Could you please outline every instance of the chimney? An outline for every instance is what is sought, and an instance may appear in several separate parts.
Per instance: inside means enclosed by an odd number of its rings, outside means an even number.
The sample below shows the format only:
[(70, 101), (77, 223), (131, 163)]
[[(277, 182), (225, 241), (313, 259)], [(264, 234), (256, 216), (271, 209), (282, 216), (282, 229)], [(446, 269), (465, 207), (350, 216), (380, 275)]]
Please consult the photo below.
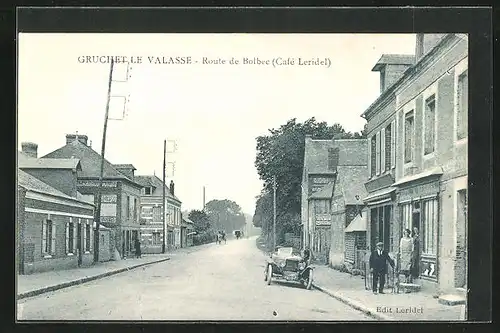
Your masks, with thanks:
[(38, 146), (36, 143), (28, 142), (24, 142), (22, 143), (21, 144), (22, 148), (22, 152), (27, 155), (33, 158), (37, 158), (37, 150)]
[(383, 54), (379, 60), (371, 70), (380, 72), (380, 92), (381, 94), (393, 85), (397, 81), (399, 80), (406, 70), (414, 64), (415, 56), (413, 55), (389, 54)]
[(69, 144), (77, 140), (82, 143), (82, 144), (87, 145), (88, 137), (87, 135), (73, 134), (67, 134), (66, 137), (66, 144)]
[(171, 194), (174, 195), (175, 195), (174, 192), (175, 188), (175, 184), (174, 184), (173, 180), (171, 180), (169, 188)]
[(419, 33), (416, 37), (416, 50), (415, 48), (416, 62), (417, 62), (437, 45), (440, 41), (446, 34), (433, 34)]

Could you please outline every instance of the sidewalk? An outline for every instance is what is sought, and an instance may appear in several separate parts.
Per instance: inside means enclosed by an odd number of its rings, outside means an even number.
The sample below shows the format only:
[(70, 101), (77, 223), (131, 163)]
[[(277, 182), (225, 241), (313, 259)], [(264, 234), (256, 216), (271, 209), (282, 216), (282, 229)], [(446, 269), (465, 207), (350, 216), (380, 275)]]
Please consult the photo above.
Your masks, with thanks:
[[(437, 300), (430, 294), (423, 292), (393, 294), (391, 289), (386, 289), (386, 294), (373, 294), (371, 290), (366, 290), (364, 279), (360, 276), (355, 276), (337, 271), (326, 266), (316, 266), (314, 273), (314, 286), (318, 289), (327, 294), (379, 320), (398, 321), (459, 321), (463, 320), (464, 305), (450, 306), (439, 304)], [(408, 313), (400, 312), (410, 308), (413, 313)]]
[(94, 280), (150, 264), (162, 262), (170, 259), (172, 252), (165, 254), (149, 254), (145, 255), (141, 258), (129, 258), (125, 260), (104, 262), (89, 267), (64, 270), (52, 271), (27, 275), (17, 275), (17, 289), (18, 299), (21, 299), (64, 288)]

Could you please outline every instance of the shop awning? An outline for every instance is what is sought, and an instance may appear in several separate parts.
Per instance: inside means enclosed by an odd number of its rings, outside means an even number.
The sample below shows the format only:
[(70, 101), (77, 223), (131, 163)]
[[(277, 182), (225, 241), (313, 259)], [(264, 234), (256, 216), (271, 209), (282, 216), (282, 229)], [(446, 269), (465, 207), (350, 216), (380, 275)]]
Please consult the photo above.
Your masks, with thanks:
[(443, 169), (440, 167), (436, 167), (436, 168), (417, 174), (409, 176), (402, 178), (393, 184), (393, 186), (396, 186), (428, 177), (433, 176), (438, 176), (443, 174)]
[(367, 217), (366, 212), (362, 212), (362, 217), (358, 214), (345, 229), (345, 233), (360, 231), (367, 231)]
[[(102, 230), (111, 230), (111, 229), (107, 227), (102, 224), (100, 224), (99, 229)], [(93, 228), (96, 229), (96, 222), (93, 223)]]
[(366, 197), (363, 200), (366, 204), (371, 205), (387, 202), (391, 200), (391, 194), (397, 189), (393, 187), (388, 187), (371, 193)]

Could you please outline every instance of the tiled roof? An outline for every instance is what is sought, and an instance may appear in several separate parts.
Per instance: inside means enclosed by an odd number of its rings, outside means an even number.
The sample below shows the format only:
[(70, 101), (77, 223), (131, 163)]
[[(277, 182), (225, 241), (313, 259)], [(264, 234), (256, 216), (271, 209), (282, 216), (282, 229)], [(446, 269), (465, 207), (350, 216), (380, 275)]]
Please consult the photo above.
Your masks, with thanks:
[(74, 201), (78, 201), (87, 204), (92, 205), (91, 203), (69, 196), (58, 190), (45, 183), (23, 171), (18, 169), (18, 184), (22, 187), (28, 190), (39, 192), (51, 195), (56, 196), (63, 199), (68, 199)]
[[(362, 204), (362, 200), (367, 194), (364, 184), (369, 175), (367, 166), (339, 166), (337, 176), (339, 180), (338, 184), (341, 188), (343, 194), (344, 200), (346, 205)], [(355, 199), (357, 195), (359, 199)]]
[(380, 69), (380, 67), (387, 64), (406, 65), (413, 65), (415, 62), (415, 56), (410, 54), (383, 54), (373, 68), (372, 71), (376, 71)]
[(21, 152), (18, 152), (18, 168), (23, 169), (71, 169), (75, 171), (80, 171), (81, 169), (80, 160), (76, 158), (61, 159), (51, 158), (46, 158), (40, 159), (31, 157)]
[(305, 142), (304, 163), (304, 167), (308, 174), (313, 174), (330, 173), (334, 171), (328, 169), (328, 149), (333, 147), (332, 140), (307, 140), (307, 138)]
[[(339, 149), (339, 155), (338, 166), (357, 165), (368, 165), (368, 139), (339, 139), (333, 141), (332, 147)], [(327, 160), (327, 155), (325, 155), (325, 160)]]
[[(140, 176), (135, 176), (135, 181), (143, 186), (152, 186), (156, 188), (160, 188), (161, 190), (163, 183), (164, 182), (155, 175), (138, 175)], [(167, 197), (180, 201), (176, 196), (171, 194), (169, 187), (169, 186), (165, 185), (165, 189), (166, 197)]]
[[(42, 157), (42, 159), (48, 158), (57, 159), (67, 159), (73, 156), (78, 159), (80, 159), (82, 170), (78, 172), (78, 176), (82, 178), (99, 178), (100, 174), (101, 156), (90, 147), (76, 140)], [(108, 179), (116, 179), (127, 180), (133, 183), (136, 183), (120, 172), (108, 161), (104, 158), (103, 178)]]

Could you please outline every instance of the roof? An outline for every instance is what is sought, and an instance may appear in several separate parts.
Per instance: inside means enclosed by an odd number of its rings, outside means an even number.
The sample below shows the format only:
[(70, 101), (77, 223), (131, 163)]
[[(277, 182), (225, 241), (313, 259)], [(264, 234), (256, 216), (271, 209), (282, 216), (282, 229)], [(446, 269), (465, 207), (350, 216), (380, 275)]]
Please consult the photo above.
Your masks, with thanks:
[(367, 231), (367, 215), (366, 211), (362, 211), (361, 214), (362, 214), (360, 217), (359, 213), (350, 223), (345, 229), (344, 232), (348, 233), (349, 232), (363, 231)]
[(339, 184), (341, 188), (343, 194), (345, 205), (349, 205), (362, 204), (362, 199), (367, 195), (367, 191), (364, 185), (364, 181), (369, 177), (368, 168), (367, 166), (339, 166), (338, 170), (338, 174)]
[(333, 147), (339, 149), (339, 153), (338, 166), (357, 166), (359, 165), (364, 166), (368, 165), (368, 139), (337, 139), (333, 141)]
[(415, 55), (409, 54), (383, 54), (378, 61), (374, 66), (371, 71), (378, 71), (383, 67), (386, 65), (413, 65), (415, 62)]
[(74, 171), (82, 171), (80, 160), (76, 158), (59, 159), (55, 158), (46, 158), (40, 159), (31, 157), (21, 152), (18, 152), (18, 168), (23, 169), (70, 169)]
[[(155, 175), (139, 175), (134, 177), (136, 182), (137, 183), (143, 186), (150, 186), (161, 189), (164, 182)], [(170, 198), (174, 199), (180, 202), (180, 201), (176, 196), (171, 194), (169, 187), (165, 183), (165, 195)]]
[(113, 166), (117, 169), (127, 169), (138, 170), (131, 164), (113, 164)]
[(310, 174), (331, 173), (335, 171), (328, 168), (328, 149), (333, 147), (332, 140), (315, 140), (306, 138), (305, 144), (304, 159), (304, 169)]
[(318, 191), (314, 193), (309, 196), (310, 199), (328, 199), (332, 198), (334, 186), (333, 180), (332, 182), (327, 184), (324, 186)]
[[(78, 178), (99, 178), (100, 174), (101, 159), (101, 155), (96, 152), (90, 147), (76, 140), (42, 157), (42, 159), (50, 158), (53, 159), (65, 159), (73, 157), (80, 159), (82, 170), (78, 172)], [(103, 178), (108, 179), (128, 180), (131, 183), (139, 185), (134, 181), (127, 177), (116, 169), (110, 162), (104, 159)]]
[(75, 198), (65, 194), (62, 192), (56, 189), (36, 178), (23, 171), (18, 169), (18, 185), (24, 188), (29, 191), (32, 191), (47, 194), (58, 197), (64, 199), (75, 201), (86, 204), (90, 206), (94, 205), (86, 201)]

